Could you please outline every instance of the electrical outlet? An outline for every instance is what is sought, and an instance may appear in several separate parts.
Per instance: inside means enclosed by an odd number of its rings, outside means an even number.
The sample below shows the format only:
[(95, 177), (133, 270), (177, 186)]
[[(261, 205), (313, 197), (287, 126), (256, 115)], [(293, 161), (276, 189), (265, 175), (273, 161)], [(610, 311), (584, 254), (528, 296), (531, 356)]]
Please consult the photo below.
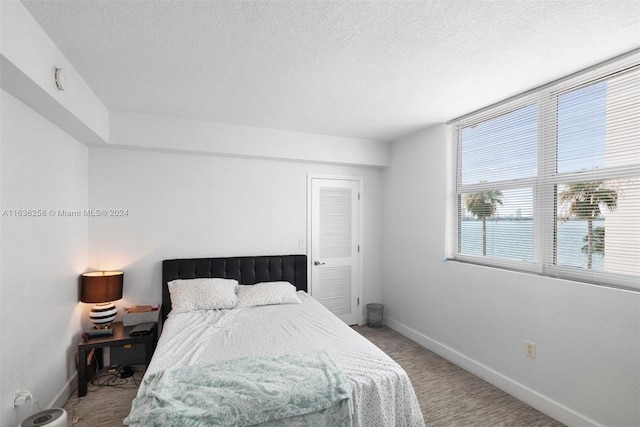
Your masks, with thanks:
[(14, 393), (14, 401), (13, 403), (14, 407), (18, 407), (23, 405), (28, 401), (26, 400), (32, 399), (32, 396), (30, 392), (26, 390), (15, 390)]
[(525, 353), (528, 357), (536, 359), (536, 344), (533, 342), (529, 341), (525, 341)]

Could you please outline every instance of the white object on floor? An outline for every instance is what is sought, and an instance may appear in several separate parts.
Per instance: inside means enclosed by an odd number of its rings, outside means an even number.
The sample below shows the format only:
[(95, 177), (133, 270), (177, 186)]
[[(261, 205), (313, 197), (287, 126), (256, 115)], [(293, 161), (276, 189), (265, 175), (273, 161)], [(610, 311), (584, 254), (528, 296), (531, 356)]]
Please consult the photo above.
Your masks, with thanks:
[(18, 427), (40, 427), (44, 426), (49, 427), (67, 427), (67, 412), (61, 408), (52, 408), (38, 412), (30, 416), (21, 422)]

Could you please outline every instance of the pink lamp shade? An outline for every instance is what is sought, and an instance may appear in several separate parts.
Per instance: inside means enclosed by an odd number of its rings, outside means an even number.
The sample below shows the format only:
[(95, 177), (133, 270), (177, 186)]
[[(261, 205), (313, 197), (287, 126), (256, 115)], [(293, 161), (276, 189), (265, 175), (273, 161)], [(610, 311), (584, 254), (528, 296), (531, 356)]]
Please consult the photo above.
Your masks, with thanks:
[(120, 271), (99, 271), (85, 273), (81, 275), (80, 297), (80, 301), (86, 303), (95, 303), (90, 312), (90, 318), (97, 329), (103, 329), (108, 328), (115, 318), (117, 314), (117, 309), (113, 302), (122, 298), (123, 292), (123, 279), (124, 273)]

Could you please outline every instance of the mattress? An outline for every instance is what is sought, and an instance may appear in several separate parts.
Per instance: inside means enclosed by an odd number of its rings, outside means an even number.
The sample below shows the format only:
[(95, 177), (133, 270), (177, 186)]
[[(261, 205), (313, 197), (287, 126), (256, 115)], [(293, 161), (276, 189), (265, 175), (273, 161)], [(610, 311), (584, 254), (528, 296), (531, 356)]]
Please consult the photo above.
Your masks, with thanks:
[(153, 357), (145, 375), (175, 366), (205, 364), (251, 356), (274, 356), (320, 350), (326, 350), (333, 358), (340, 369), (347, 377), (351, 386), (354, 411), (353, 426), (424, 426), (424, 421), (412, 385), (405, 371), (394, 361), (374, 345), (345, 324), (305, 292), (297, 292), (302, 304), (286, 304), (224, 310), (211, 310), (172, 314), (167, 319)]

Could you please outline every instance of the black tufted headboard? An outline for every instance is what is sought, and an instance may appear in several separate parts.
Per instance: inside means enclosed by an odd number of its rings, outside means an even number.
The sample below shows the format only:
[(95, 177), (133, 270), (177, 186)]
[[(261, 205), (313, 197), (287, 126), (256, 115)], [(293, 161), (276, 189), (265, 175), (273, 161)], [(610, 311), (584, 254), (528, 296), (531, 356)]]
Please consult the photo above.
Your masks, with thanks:
[(163, 261), (162, 310), (162, 321), (166, 319), (171, 309), (171, 301), (167, 283), (176, 279), (213, 278), (228, 278), (238, 280), (241, 285), (250, 285), (262, 282), (275, 281), (289, 281), (299, 290), (307, 291), (307, 255), (283, 255), (281, 256), (257, 256), (210, 258), (176, 259)]

